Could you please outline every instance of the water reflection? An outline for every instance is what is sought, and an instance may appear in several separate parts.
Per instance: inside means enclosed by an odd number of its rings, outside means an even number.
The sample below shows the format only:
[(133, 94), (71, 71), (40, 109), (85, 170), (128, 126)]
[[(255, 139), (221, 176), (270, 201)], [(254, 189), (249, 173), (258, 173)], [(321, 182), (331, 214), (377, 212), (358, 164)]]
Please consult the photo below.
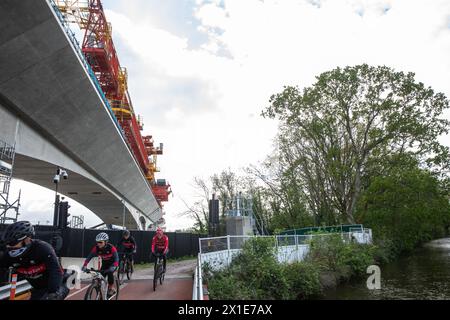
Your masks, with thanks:
[(370, 290), (366, 288), (366, 279), (354, 283), (342, 285), (337, 289), (327, 291), (325, 295), (325, 299), (421, 299), (450, 299), (450, 238), (445, 238), (432, 241), (408, 256), (402, 257), (390, 264), (381, 267), (381, 290)]

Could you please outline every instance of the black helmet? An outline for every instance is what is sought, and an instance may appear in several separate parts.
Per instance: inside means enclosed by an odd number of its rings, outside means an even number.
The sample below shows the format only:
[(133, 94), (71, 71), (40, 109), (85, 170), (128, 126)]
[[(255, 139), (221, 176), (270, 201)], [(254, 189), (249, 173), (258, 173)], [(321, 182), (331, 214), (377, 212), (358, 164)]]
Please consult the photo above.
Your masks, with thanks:
[(34, 227), (33, 226), (30, 222), (26, 221), (22, 221), (14, 223), (8, 226), (4, 234), (3, 235), (2, 240), (6, 245), (11, 244), (9, 245), (14, 245), (28, 237), (34, 237), (35, 235)]
[(130, 235), (130, 231), (126, 230), (123, 231), (123, 236), (126, 237), (124, 236), (129, 236)]

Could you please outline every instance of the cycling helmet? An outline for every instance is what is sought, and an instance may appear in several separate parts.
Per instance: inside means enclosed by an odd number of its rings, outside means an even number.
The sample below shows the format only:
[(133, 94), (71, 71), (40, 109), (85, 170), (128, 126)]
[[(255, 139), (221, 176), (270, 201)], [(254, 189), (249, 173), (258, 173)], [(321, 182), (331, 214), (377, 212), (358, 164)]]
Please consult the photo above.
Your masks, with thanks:
[(34, 237), (35, 233), (34, 228), (30, 222), (26, 221), (19, 221), (8, 226), (1, 240), (7, 245), (11, 245), (11, 246), (15, 245), (21, 241), (28, 237)]
[(123, 236), (130, 236), (130, 231), (126, 230), (123, 231)]
[(103, 241), (108, 241), (109, 239), (109, 238), (108, 234), (107, 234), (103, 232), (99, 234), (96, 237), (96, 242)]

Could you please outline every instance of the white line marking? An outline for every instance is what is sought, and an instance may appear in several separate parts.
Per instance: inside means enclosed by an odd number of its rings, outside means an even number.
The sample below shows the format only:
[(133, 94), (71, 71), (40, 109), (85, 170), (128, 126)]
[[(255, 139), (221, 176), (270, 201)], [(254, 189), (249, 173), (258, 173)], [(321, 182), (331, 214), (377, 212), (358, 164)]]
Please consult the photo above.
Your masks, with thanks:
[(87, 289), (90, 285), (88, 285), (83, 288), (79, 290), (78, 291), (71, 294), (66, 297), (66, 299), (68, 299), (73, 296)]
[[(87, 285), (87, 286), (67, 296), (66, 299), (68, 299), (73, 296), (79, 293), (80, 293), (88, 288), (91, 285)], [(127, 283), (124, 284), (119, 287), (119, 290), (123, 290), (123, 288), (124, 288), (129, 284)], [(120, 295), (120, 292), (119, 293)]]

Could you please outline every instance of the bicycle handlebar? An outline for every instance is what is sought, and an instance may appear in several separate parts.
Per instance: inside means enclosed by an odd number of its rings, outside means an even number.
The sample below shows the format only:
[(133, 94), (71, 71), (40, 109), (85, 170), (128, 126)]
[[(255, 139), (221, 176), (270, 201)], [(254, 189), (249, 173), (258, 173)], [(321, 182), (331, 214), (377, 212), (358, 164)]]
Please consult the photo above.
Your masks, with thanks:
[(134, 252), (129, 252), (131, 253), (120, 253), (118, 254), (120, 258), (121, 257), (127, 257), (127, 258), (134, 255)]
[(102, 271), (94, 269), (95, 268), (88, 268), (90, 269), (86, 269), (85, 272), (86, 273), (94, 272), (97, 273), (102, 273)]
[(152, 254), (156, 257), (162, 257), (166, 255), (165, 253), (156, 252), (152, 252)]

